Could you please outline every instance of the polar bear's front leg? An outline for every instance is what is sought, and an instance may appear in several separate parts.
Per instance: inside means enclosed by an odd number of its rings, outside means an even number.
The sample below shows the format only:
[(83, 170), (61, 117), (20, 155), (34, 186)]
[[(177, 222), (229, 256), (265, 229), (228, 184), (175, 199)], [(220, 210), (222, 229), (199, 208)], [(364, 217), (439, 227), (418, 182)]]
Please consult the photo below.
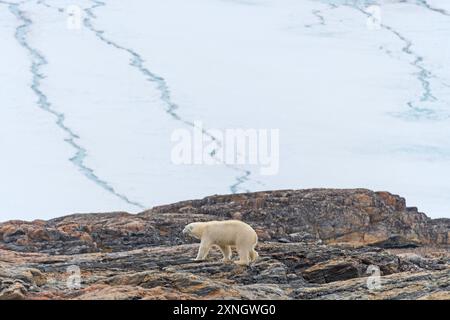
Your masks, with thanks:
[(219, 246), (220, 249), (223, 255), (223, 259), (222, 260), (223, 262), (227, 262), (231, 261), (231, 256), (232, 254), (230, 246)]
[(205, 260), (208, 254), (211, 247), (210, 243), (209, 243), (205, 241), (201, 241), (197, 257), (196, 256), (195, 261), (198, 261)]

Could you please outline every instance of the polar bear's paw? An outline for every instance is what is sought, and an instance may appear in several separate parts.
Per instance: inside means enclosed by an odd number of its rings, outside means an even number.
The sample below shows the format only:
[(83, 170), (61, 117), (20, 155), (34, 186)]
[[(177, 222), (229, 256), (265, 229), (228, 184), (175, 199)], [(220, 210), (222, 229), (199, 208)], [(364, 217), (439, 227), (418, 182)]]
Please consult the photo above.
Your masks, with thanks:
[(197, 262), (202, 262), (206, 261), (206, 259), (196, 258), (194, 259), (192, 259), (192, 261)]
[(235, 261), (234, 263), (239, 266), (249, 266), (249, 261), (245, 261), (237, 260), (239, 261)]

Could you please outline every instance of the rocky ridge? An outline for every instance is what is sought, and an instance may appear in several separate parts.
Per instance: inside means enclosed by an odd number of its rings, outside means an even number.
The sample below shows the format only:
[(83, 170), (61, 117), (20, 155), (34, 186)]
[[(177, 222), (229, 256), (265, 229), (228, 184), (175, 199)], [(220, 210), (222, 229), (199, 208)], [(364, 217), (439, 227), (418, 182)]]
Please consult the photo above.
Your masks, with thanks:
[[(259, 299), (450, 299), (450, 256), (449, 251), (450, 219), (431, 219), (414, 208), (407, 207), (404, 198), (385, 192), (374, 192), (363, 189), (340, 190), (330, 189), (311, 189), (307, 190), (288, 190), (217, 196), (156, 207), (136, 215), (123, 212), (94, 214), (77, 214), (46, 221), (11, 221), (0, 224), (0, 299)], [(214, 249), (208, 261), (193, 262), (199, 244), (182, 237), (180, 232), (186, 223), (220, 219), (239, 219), (251, 224), (259, 234), (260, 242), (257, 248), (261, 258), (248, 268), (219, 262), (220, 254)]]

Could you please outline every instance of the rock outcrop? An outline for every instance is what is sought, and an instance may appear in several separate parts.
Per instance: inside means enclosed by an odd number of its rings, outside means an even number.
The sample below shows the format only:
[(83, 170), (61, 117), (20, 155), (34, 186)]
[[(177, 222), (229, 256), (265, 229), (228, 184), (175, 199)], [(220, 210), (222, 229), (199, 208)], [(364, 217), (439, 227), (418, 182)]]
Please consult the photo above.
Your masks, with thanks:
[[(170, 205), (156, 207), (136, 215), (123, 212), (96, 214), (77, 214), (46, 221), (11, 221), (0, 224), (0, 299), (239, 299), (450, 299), (450, 254), (448, 249), (450, 225), (450, 219), (432, 220), (415, 208), (406, 207), (404, 198), (384, 192), (374, 192), (362, 189), (347, 190), (312, 189), (308, 190), (288, 190), (208, 197), (200, 200), (185, 201)], [(199, 245), (181, 237), (181, 230), (187, 223), (215, 219), (238, 219), (248, 222), (257, 230), (260, 240), (258, 247), (260, 258), (249, 267), (220, 263), (220, 254), (215, 250), (208, 261), (193, 262)], [(368, 283), (374, 279), (379, 283), (374, 287)]]
[(406, 207), (404, 198), (384, 192), (374, 192), (363, 189), (342, 190), (324, 189), (312, 189), (310, 190), (289, 190), (218, 196), (212, 196), (199, 200), (185, 201), (169, 205), (156, 207), (136, 215), (123, 212), (85, 215), (77, 214), (46, 221), (12, 221), (0, 224), (0, 247), (22, 252), (38, 252), (54, 254), (70, 254), (94, 252), (120, 251), (153, 246), (183, 244), (180, 233), (184, 225), (194, 221), (206, 221), (214, 219), (238, 219), (248, 222), (257, 230), (260, 240), (267, 241), (294, 242), (301, 240), (322, 240), (327, 243), (349, 243), (355, 245), (376, 245), (387, 248), (437, 244), (450, 244), (450, 219), (442, 219), (432, 220), (415, 208)]

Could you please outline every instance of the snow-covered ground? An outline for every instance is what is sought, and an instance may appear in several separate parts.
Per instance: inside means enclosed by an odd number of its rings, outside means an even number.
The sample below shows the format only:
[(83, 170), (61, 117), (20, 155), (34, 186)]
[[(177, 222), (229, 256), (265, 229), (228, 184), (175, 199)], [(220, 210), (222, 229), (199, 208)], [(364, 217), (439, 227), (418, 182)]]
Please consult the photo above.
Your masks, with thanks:
[[(221, 193), (310, 187), (365, 188), (390, 191), (406, 197), (408, 203), (433, 217), (450, 217), (450, 2), (445, 0), (372, 1), (226, 0), (130, 0), (78, 1), (54, 0), (0, 1), (0, 221), (11, 219), (44, 219), (75, 212), (139, 211), (150, 206)], [(172, 134), (177, 129), (191, 129), (193, 121), (201, 121), (206, 130), (235, 128), (280, 129), (280, 169), (277, 175), (265, 176), (255, 166), (177, 165), (171, 160)], [(82, 16), (77, 27), (77, 5)]]

